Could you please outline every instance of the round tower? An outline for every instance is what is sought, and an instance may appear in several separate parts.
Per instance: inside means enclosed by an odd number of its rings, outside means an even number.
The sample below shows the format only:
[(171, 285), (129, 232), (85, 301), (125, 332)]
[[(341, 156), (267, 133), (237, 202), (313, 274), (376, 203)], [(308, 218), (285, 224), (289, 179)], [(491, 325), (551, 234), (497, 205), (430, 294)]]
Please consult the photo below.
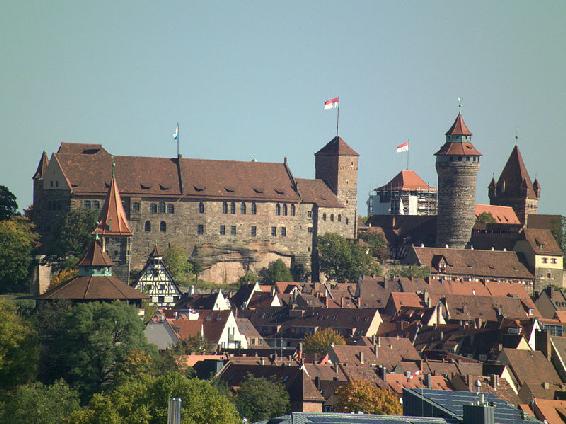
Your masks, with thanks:
[(436, 168), (438, 176), (438, 209), (436, 243), (438, 247), (465, 248), (471, 237), (472, 229), (475, 222), (475, 207), (476, 181), (481, 153), (471, 143), (472, 134), (466, 125), (460, 112), (450, 128), (446, 133), (446, 142), (436, 154)]

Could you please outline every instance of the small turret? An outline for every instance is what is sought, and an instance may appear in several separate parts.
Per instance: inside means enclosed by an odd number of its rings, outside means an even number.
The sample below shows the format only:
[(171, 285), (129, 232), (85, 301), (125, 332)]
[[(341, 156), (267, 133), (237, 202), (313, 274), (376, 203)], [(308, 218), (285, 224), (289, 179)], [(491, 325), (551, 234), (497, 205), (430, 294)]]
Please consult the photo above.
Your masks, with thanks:
[(492, 179), (489, 185), (488, 190), (489, 191), (488, 193), (490, 200), (496, 196), (497, 195), (497, 191), (496, 184), (494, 177), (492, 177)]
[(533, 183), (533, 188), (535, 192), (535, 194), (538, 200), (540, 197), (541, 187), (539, 182), (537, 178), (536, 177)]

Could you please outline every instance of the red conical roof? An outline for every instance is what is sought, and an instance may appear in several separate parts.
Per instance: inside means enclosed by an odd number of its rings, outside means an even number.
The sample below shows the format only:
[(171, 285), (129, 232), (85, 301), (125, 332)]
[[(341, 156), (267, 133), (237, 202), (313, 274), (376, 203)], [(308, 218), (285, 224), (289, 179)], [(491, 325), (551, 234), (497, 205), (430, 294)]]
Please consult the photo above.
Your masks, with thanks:
[(514, 147), (499, 178), (497, 183), (498, 195), (502, 195), (508, 197), (523, 197), (525, 188), (527, 198), (536, 199), (536, 193), (520, 152), (517, 146)]
[(81, 260), (78, 265), (82, 267), (91, 267), (104, 266), (109, 267), (113, 265), (111, 260), (107, 254), (103, 252), (102, 247), (98, 241), (93, 240), (89, 247), (87, 252)]
[(436, 190), (427, 184), (415, 171), (411, 170), (402, 170), (391, 180), (385, 185), (379, 188), (378, 190), (397, 190), (405, 191), (422, 190)]
[(446, 133), (446, 135), (455, 136), (471, 136), (472, 134), (470, 130), (468, 128), (461, 114), (459, 112), (454, 122), (450, 128)]
[(131, 236), (132, 233), (127, 220), (115, 178), (113, 176), (103, 209), (101, 211), (100, 219), (99, 223), (94, 231), (95, 234), (106, 235)]

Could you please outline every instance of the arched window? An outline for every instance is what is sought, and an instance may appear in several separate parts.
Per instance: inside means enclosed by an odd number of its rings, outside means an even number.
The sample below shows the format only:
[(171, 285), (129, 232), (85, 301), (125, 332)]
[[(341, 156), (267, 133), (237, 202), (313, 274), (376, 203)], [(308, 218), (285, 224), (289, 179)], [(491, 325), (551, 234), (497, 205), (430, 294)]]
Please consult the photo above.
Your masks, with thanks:
[(165, 221), (161, 221), (160, 224), (160, 232), (166, 232), (167, 230), (167, 225)]
[(338, 214), (337, 218), (339, 223), (340, 222), (342, 221), (342, 215), (340, 214)]
[(200, 214), (204, 214), (205, 212), (205, 206), (204, 202), (199, 202), (199, 212)]
[(286, 216), (288, 215), (288, 208), (287, 204), (283, 204), (283, 215)]
[(156, 214), (158, 211), (158, 207), (156, 203), (151, 203), (150, 206), (150, 211), (152, 214)]
[(296, 215), (296, 207), (293, 203), (291, 206), (291, 215), (294, 216)]
[(281, 215), (281, 206), (278, 202), (276, 205), (276, 215), (279, 216)]
[(235, 202), (231, 202), (230, 205), (230, 212), (231, 214), (235, 214), (236, 212)]
[(251, 209), (251, 213), (255, 215), (256, 213), (257, 215), (257, 206), (255, 202), (252, 202)]
[(167, 213), (170, 214), (174, 214), (175, 212), (175, 208), (174, 204), (167, 204)]
[(331, 214), (330, 217), (330, 219), (333, 223), (334, 219), (334, 214)]
[(323, 213), (322, 217), (323, 221), (326, 221), (327, 217), (326, 213)]
[(228, 214), (228, 204), (227, 202), (223, 202), (223, 212), (224, 214)]
[(144, 227), (145, 231), (146, 232), (150, 232), (151, 230), (151, 222), (149, 221), (145, 221)]
[(241, 202), (240, 207), (240, 213), (242, 214), (246, 214), (246, 204), (245, 202)]
[(165, 213), (166, 211), (166, 206), (164, 201), (160, 201), (159, 204), (159, 213)]

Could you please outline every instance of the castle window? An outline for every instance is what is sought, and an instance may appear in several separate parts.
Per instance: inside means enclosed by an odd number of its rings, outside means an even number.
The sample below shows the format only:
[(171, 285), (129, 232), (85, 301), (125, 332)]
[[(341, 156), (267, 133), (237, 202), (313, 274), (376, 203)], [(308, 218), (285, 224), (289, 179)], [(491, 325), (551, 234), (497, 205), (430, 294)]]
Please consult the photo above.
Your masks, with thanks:
[(252, 237), (256, 237), (257, 235), (257, 228), (256, 226), (252, 226), (251, 229), (250, 233)]
[(280, 236), (282, 237), (286, 237), (287, 235), (286, 227), (281, 227), (280, 230)]
[(227, 202), (223, 202), (223, 212), (224, 214), (228, 214), (228, 204)]
[(466, 161), (470, 161), (470, 157), (468, 155), (466, 158)]
[(557, 259), (555, 258), (551, 258), (551, 263), (553, 264), (557, 264)]
[(166, 232), (167, 230), (167, 225), (165, 221), (161, 221), (160, 224), (160, 231), (162, 232)]
[(251, 213), (255, 215), (256, 213), (257, 215), (257, 206), (255, 202), (252, 202), (251, 209)]
[(271, 227), (271, 236), (276, 236), (277, 232), (277, 228), (275, 227)]
[(342, 215), (340, 214), (338, 214), (337, 218), (339, 223), (340, 222), (342, 221)]
[(236, 235), (237, 231), (237, 227), (234, 225), (232, 225), (230, 229), (231, 236), (232, 235)]
[(334, 214), (331, 214), (330, 217), (330, 221), (334, 222)]
[(159, 213), (165, 213), (166, 211), (166, 206), (164, 201), (160, 201), (159, 204)]
[(246, 204), (245, 202), (241, 202), (240, 207), (240, 213), (242, 214), (246, 214)]
[(291, 206), (291, 214), (292, 216), (296, 216), (296, 207), (293, 203)]
[(203, 224), (199, 224), (197, 227), (197, 234), (199, 235), (203, 235), (204, 233), (204, 226)]
[(156, 214), (158, 211), (158, 207), (156, 203), (151, 203), (150, 206), (150, 211), (152, 214)]
[(347, 226), (349, 224), (349, 220), (346, 216), (345, 222)]
[(279, 216), (281, 215), (281, 206), (278, 202), (276, 205), (276, 215)]
[(59, 188), (57, 187), (59, 187), (59, 182), (57, 181), (55, 181), (55, 187)]
[(322, 217), (323, 221), (326, 221), (327, 217), (326, 213), (323, 213)]
[(309, 210), (307, 213), (308, 218), (312, 218), (313, 214), (312, 215), (312, 210)]
[(50, 182), (50, 187), (53, 188), (54, 186), (54, 182), (52, 179)]
[(231, 202), (230, 205), (230, 212), (231, 214), (235, 214), (236, 212), (235, 202)]
[(283, 204), (283, 215), (286, 216), (288, 215), (288, 208), (287, 204)]
[(91, 201), (89, 200), (84, 200), (84, 208), (89, 209), (91, 209)]
[(170, 214), (174, 214), (175, 212), (175, 205), (173, 204), (167, 204), (167, 213)]
[(165, 302), (165, 297), (163, 296), (158, 296), (158, 303), (162, 304), (163, 303)]
[(151, 230), (151, 222), (149, 221), (145, 221), (144, 228), (145, 232), (150, 232)]
[(548, 262), (548, 259), (545, 257), (542, 258), (542, 263), (545, 264)]
[(313, 233), (313, 227), (308, 227), (308, 233), (311, 234)]
[(205, 212), (205, 206), (204, 202), (199, 202), (199, 207), (198, 205), (199, 212), (200, 214), (204, 214)]
[(220, 232), (219, 230), (220, 235), (225, 235), (226, 233), (226, 229), (225, 225), (220, 225)]
[[(134, 202), (133, 205), (133, 211), (138, 213), (140, 212), (141, 206), (140, 202)], [(96, 206), (98, 210), (100, 205), (99, 203), (100, 202), (96, 201)]]
[(463, 160), (462, 156), (458, 156), (458, 161), (462, 161)]

